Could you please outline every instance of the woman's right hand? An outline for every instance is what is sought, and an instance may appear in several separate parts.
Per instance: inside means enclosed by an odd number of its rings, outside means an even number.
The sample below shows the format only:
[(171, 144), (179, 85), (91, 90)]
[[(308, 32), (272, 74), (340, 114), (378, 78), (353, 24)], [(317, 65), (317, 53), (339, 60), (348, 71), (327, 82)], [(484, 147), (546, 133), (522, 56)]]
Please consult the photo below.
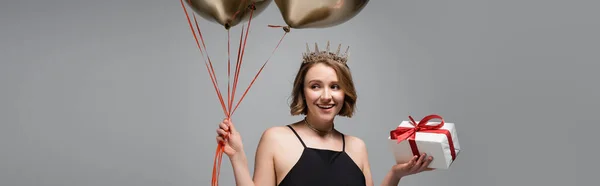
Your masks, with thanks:
[(392, 171), (393, 171), (395, 176), (399, 178), (410, 175), (416, 174), (425, 171), (427, 171), (436, 170), (428, 167), (431, 162), (432, 162), (433, 159), (430, 155), (429, 157), (425, 154), (424, 153), (420, 156), (414, 156), (410, 161), (405, 163), (397, 164), (393, 166)]
[(230, 158), (237, 154), (242, 153), (243, 153), (243, 146), (240, 134), (237, 131), (234, 126), (232, 122), (226, 118), (219, 124), (219, 128), (217, 130), (217, 134), (218, 134), (216, 138), (218, 143), (222, 143), (224, 146), (224, 153), (230, 157)]

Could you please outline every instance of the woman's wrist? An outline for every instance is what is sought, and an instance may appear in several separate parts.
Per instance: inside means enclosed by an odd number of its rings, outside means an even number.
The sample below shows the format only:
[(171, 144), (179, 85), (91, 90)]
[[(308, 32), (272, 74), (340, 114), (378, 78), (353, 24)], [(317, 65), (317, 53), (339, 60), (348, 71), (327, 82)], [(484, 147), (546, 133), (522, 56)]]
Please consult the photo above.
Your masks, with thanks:
[(245, 154), (244, 151), (240, 151), (233, 154), (233, 155), (229, 157), (231, 162), (234, 174), (235, 180), (236, 185), (247, 186), (254, 186), (250, 171), (248, 167), (247, 159)]
[(397, 174), (393, 169), (387, 172), (389, 173), (385, 176), (384, 181), (382, 184), (382, 186), (394, 186), (398, 185), (400, 180), (401, 180), (402, 176)]
[(241, 151), (237, 152), (229, 157), (231, 162), (233, 165), (234, 166), (241, 164), (243, 165), (247, 164), (247, 159), (244, 151)]
[(400, 180), (404, 175), (399, 173), (392, 168), (389, 172), (390, 176), (394, 179)]

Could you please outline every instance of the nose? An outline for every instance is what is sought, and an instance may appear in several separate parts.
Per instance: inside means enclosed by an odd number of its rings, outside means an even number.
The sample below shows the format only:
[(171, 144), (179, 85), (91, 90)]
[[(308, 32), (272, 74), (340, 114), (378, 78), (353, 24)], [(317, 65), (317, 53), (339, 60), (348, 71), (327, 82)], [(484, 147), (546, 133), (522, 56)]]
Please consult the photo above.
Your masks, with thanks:
[(321, 100), (324, 102), (330, 102), (332, 98), (331, 94), (331, 90), (329, 88), (325, 88), (324, 90), (323, 88), (323, 91), (321, 95)]

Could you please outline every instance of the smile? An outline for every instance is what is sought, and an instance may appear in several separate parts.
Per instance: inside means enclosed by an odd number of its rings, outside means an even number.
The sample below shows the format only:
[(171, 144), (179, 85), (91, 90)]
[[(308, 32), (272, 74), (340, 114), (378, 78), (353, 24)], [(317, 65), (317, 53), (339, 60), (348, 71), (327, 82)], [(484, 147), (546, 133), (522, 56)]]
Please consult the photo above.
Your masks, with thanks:
[(319, 108), (324, 109), (329, 109), (334, 107), (336, 105), (334, 104), (331, 104), (327, 105), (317, 105)]

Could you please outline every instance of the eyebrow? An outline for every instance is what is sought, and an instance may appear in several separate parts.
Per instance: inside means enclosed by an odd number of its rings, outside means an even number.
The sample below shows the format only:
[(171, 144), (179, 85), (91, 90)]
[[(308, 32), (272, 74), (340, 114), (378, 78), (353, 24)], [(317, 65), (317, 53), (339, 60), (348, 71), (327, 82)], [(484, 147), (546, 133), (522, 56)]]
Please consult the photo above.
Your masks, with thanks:
[(321, 80), (311, 79), (313, 80), (308, 80), (308, 83), (315, 82), (323, 82)]
[[(314, 82), (319, 83), (323, 83), (323, 81), (316, 79), (312, 79), (314, 80), (310, 80), (306, 83), (310, 83)], [(339, 83), (339, 81), (333, 81), (330, 83)]]

